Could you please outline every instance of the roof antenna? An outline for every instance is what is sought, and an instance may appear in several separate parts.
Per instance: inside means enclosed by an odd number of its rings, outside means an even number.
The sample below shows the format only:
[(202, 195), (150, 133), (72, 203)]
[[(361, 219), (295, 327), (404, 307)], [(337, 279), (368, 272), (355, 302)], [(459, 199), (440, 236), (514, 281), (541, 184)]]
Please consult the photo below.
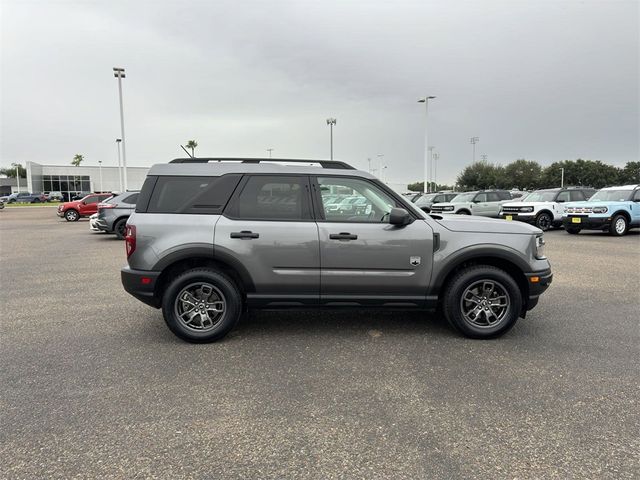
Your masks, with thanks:
[(180, 146), (187, 154), (190, 158), (194, 158), (194, 156), (190, 153), (189, 152), (183, 145), (180, 145)]

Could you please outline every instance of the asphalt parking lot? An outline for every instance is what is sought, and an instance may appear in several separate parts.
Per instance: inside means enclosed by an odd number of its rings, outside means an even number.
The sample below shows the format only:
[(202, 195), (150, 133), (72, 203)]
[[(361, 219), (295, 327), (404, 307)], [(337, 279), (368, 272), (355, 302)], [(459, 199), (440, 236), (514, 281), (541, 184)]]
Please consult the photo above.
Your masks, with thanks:
[(80, 477), (313, 478), (640, 478), (640, 230), (618, 239), (596, 232), (572, 236), (558, 230), (546, 234), (547, 252), (555, 272), (554, 283), (535, 309), (503, 338), (491, 341), (466, 340), (451, 331), (444, 320), (418, 312), (263, 312), (250, 315), (223, 342), (205, 345), (186, 344), (169, 333), (159, 312), (126, 295), (119, 282), (119, 268), (125, 263), (124, 244), (111, 236), (89, 233), (87, 220), (70, 224), (57, 218), (53, 208), (7, 208), (0, 212), (0, 478)]

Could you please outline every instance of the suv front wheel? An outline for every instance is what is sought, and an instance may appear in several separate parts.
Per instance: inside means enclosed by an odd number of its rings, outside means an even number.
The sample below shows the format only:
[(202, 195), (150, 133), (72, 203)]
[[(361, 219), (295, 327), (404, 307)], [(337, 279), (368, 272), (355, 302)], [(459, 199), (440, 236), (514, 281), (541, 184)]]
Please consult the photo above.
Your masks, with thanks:
[(236, 324), (242, 313), (242, 297), (240, 291), (232, 280), (222, 273), (210, 268), (199, 268), (186, 271), (174, 279), (165, 290), (162, 301), (162, 308), (165, 321), (172, 332), (184, 340), (194, 343), (203, 343), (216, 341), (224, 337)]
[(519, 316), (522, 305), (522, 294), (516, 281), (505, 271), (493, 266), (481, 265), (466, 268), (456, 274), (446, 287), (446, 291), (443, 303), (445, 317), (453, 327), (468, 337), (482, 339), (498, 337), (510, 330), (515, 324)]

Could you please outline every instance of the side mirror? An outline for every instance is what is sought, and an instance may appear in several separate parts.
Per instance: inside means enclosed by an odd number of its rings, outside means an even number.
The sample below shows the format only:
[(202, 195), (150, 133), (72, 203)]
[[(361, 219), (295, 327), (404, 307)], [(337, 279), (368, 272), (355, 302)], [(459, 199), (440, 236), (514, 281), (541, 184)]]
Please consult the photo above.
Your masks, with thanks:
[(405, 209), (401, 208), (392, 208), (389, 214), (389, 223), (393, 225), (399, 226), (403, 226), (408, 225), (411, 221), (411, 217), (409, 213)]
[(431, 210), (430, 207), (424, 206), (419, 208), (426, 213), (430, 213)]

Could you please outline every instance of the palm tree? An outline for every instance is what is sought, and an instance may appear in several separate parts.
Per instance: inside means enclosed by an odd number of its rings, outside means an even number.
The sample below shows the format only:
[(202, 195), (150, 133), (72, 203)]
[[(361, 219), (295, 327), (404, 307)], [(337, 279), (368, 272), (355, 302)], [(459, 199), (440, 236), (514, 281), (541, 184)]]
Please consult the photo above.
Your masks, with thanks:
[(76, 166), (80, 166), (81, 163), (84, 159), (83, 155), (79, 154), (76, 154), (71, 162), (72, 165)]
[(191, 149), (192, 156), (195, 156), (194, 151), (198, 144), (195, 140), (189, 140), (186, 145), (187, 148)]

